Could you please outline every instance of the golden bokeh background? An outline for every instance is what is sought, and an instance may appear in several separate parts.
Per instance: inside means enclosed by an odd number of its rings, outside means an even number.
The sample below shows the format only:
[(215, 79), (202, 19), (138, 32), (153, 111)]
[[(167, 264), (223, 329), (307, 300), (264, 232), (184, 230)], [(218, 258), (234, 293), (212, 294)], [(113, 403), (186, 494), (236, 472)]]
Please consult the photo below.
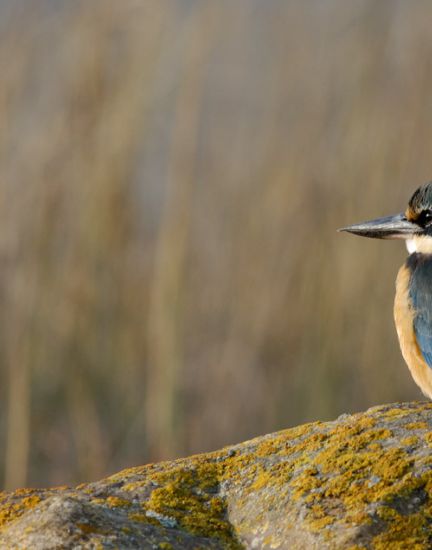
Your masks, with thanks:
[(402, 210), (413, 190), (432, 176), (432, 4), (425, 0), (292, 0), (91, 0), (8, 0), (0, 5), (0, 454), (1, 481), (4, 487), (73, 483), (100, 477), (123, 467), (203, 451), (311, 420), (323, 420), (385, 402), (421, 398), (400, 356), (392, 318), (394, 279), (406, 253), (401, 243), (384, 243), (335, 233), (339, 226)]

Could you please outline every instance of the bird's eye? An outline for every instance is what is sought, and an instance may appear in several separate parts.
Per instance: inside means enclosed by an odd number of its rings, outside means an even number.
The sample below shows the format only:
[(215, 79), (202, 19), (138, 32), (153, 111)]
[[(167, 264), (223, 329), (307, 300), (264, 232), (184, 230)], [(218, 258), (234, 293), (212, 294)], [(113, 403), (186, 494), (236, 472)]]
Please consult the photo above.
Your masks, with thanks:
[(432, 210), (425, 210), (421, 212), (420, 219), (419, 218), (420, 225), (425, 226), (431, 224), (432, 220)]

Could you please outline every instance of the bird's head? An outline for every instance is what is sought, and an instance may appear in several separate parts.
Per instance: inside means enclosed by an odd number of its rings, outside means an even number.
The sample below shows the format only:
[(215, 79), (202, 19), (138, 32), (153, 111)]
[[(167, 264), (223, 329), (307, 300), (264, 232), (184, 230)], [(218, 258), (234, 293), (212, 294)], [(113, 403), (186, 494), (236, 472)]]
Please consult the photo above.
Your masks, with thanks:
[(407, 248), (410, 253), (417, 252), (427, 254), (432, 254), (432, 182), (428, 182), (417, 189), (414, 193), (409, 202), (407, 210), (403, 213), (376, 219), (356, 224), (339, 229), (339, 231), (349, 232), (357, 235), (371, 238), (390, 239), (405, 239)]

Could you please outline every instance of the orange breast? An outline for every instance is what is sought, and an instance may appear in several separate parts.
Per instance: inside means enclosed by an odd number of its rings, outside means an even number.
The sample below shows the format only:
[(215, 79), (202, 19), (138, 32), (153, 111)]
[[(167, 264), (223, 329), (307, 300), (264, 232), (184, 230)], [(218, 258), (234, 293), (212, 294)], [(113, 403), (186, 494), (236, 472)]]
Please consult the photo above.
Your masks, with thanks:
[(404, 264), (399, 270), (396, 282), (396, 293), (394, 307), (394, 317), (402, 354), (416, 383), (427, 397), (432, 399), (432, 370), (427, 364), (423, 358), (421, 351), (417, 343), (413, 324), (414, 312), (409, 299), (409, 291), (410, 271)]

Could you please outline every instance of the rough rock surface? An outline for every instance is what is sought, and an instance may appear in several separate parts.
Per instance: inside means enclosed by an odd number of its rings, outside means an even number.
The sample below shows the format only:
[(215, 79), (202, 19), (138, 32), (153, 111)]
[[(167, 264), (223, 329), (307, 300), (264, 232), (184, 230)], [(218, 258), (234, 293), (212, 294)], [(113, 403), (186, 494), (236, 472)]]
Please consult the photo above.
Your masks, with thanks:
[(0, 494), (0, 548), (65, 549), (134, 548), (151, 549), (308, 549), (406, 549), (415, 550), (432, 548), (432, 403), (409, 403), (376, 407), (364, 413), (343, 416), (333, 422), (316, 422), (262, 437), (215, 452), (179, 460), (129, 469), (101, 481), (72, 488), (44, 489), (29, 489)]

